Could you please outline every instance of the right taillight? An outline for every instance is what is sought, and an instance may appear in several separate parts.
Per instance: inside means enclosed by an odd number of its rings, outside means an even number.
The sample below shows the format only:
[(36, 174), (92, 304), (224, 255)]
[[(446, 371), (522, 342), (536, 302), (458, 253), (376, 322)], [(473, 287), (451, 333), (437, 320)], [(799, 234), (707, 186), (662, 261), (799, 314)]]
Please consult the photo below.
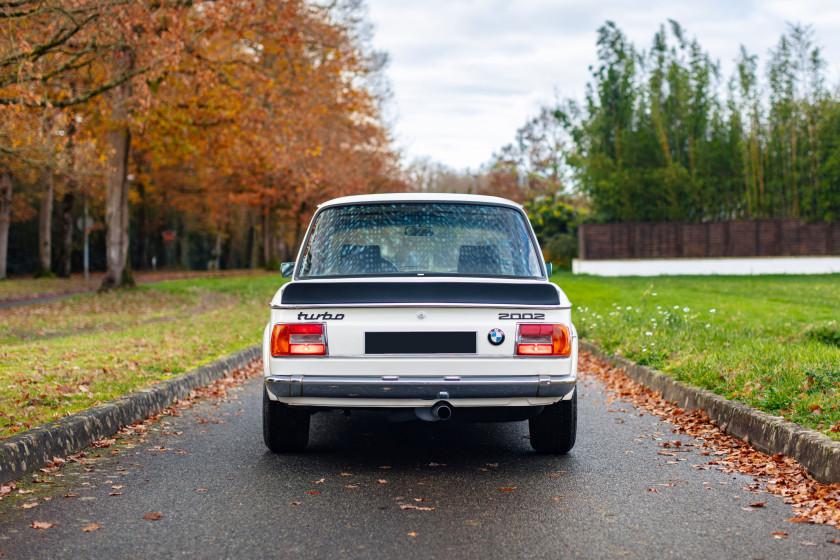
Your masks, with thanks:
[(571, 339), (568, 325), (539, 323), (537, 324), (519, 324), (517, 329), (516, 350), (516, 355), (549, 356), (571, 356)]
[(271, 338), (271, 356), (310, 355), (326, 355), (327, 349), (325, 327), (323, 323), (279, 323), (274, 325)]

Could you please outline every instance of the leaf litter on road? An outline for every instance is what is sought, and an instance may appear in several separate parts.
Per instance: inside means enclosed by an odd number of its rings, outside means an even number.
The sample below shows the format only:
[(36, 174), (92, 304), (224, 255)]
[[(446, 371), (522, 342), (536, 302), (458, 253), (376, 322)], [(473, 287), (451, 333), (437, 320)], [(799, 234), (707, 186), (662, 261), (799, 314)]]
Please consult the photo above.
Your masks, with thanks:
[(399, 506), (400, 510), (406, 510), (429, 511), (435, 511), (436, 507), (429, 507), (417, 506), (409, 504), (400, 504)]
[(753, 476), (756, 482), (743, 488), (755, 492), (765, 492), (783, 497), (785, 503), (792, 504), (796, 516), (787, 520), (791, 522), (825, 524), (840, 529), (840, 484), (825, 485), (814, 480), (803, 466), (790, 457), (781, 454), (769, 456), (756, 450), (752, 445), (725, 433), (725, 426), (720, 426), (702, 411), (687, 411), (663, 399), (661, 393), (655, 392), (633, 381), (621, 371), (595, 358), (589, 352), (581, 352), (579, 368), (583, 378), (590, 374), (602, 383), (618, 398), (631, 402), (636, 410), (643, 410), (675, 425), (673, 432), (694, 438), (693, 447), (709, 450), (699, 453), (710, 458), (707, 465), (691, 465), (702, 470), (713, 468), (725, 473), (738, 473)]

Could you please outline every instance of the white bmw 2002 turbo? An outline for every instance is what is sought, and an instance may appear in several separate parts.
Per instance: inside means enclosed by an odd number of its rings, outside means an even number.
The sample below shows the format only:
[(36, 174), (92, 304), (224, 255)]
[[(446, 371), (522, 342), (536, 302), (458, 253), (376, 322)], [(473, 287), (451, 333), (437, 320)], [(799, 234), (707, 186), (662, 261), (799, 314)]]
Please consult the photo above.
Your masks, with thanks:
[(577, 335), (571, 320), (571, 304), (562, 290), (548, 280), (551, 268), (544, 264), (530, 223), (519, 205), (504, 199), (479, 195), (393, 194), (343, 197), (318, 206), (295, 263), (284, 263), (284, 275), (293, 278), (274, 295), (263, 343), (265, 385), (263, 411), (264, 442), (274, 452), (302, 450), (308, 443), (311, 413), (323, 410), (381, 410), (392, 420), (529, 421), (531, 446), (540, 453), (566, 453), (574, 446), (576, 434)]

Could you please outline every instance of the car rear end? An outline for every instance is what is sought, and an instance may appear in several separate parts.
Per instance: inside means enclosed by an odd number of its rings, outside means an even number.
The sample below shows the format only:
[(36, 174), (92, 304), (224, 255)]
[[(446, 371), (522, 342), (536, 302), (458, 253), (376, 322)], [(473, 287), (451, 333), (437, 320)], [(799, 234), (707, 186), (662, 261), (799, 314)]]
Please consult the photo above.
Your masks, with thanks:
[[(354, 199), (342, 208), (353, 220), (333, 219), (332, 229), (323, 227), (316, 214), (296, 268), (296, 278), (278, 291), (271, 304), (271, 316), (264, 333), (266, 443), (277, 452), (304, 447), (303, 423), (308, 431), (308, 414), (322, 410), (374, 409), (386, 412), (391, 420), (519, 420), (531, 418), (532, 430), (546, 410), (574, 402), (577, 367), (577, 336), (571, 320), (571, 306), (563, 291), (547, 280), (542, 263), (535, 264), (536, 242), (522, 211), (511, 203), (493, 203), (517, 214), (511, 218), (496, 208), (482, 215), (481, 204), (473, 204), (465, 215), (454, 202), (405, 201), (363, 204)], [(574, 444), (574, 435), (563, 440), (534, 445), (539, 451), (564, 452)], [(503, 229), (505, 239), (520, 226), (504, 225), (512, 219), (521, 226), (520, 238), (509, 247), (493, 233)], [(448, 231), (452, 223), (470, 233)], [(491, 240), (484, 245), (476, 236)], [(361, 227), (372, 221), (377, 227)]]

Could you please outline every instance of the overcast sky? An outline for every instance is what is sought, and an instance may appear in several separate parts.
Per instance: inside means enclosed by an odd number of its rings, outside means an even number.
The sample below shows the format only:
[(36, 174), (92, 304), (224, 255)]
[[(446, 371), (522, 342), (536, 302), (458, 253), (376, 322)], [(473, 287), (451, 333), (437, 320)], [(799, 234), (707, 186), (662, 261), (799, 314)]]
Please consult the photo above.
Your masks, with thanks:
[(644, 1), (618, 0), (367, 0), (369, 19), (374, 26), (373, 46), (390, 54), (390, 64), (386, 72), (393, 92), (389, 118), (397, 143), (407, 162), (425, 155), (457, 169), (476, 169), (491, 159), (493, 152), (514, 139), (515, 131), (542, 107), (557, 98), (583, 99), (589, 66), (596, 63), (595, 33), (606, 20), (613, 20), (638, 48), (647, 50), (659, 25), (673, 18), (721, 64), (724, 78), (730, 78), (741, 43), (753, 54), (758, 54), (762, 74), (769, 50), (776, 45), (788, 22), (812, 24), (828, 65), (829, 85), (837, 86), (840, 81), (840, 0), (650, 0)]

